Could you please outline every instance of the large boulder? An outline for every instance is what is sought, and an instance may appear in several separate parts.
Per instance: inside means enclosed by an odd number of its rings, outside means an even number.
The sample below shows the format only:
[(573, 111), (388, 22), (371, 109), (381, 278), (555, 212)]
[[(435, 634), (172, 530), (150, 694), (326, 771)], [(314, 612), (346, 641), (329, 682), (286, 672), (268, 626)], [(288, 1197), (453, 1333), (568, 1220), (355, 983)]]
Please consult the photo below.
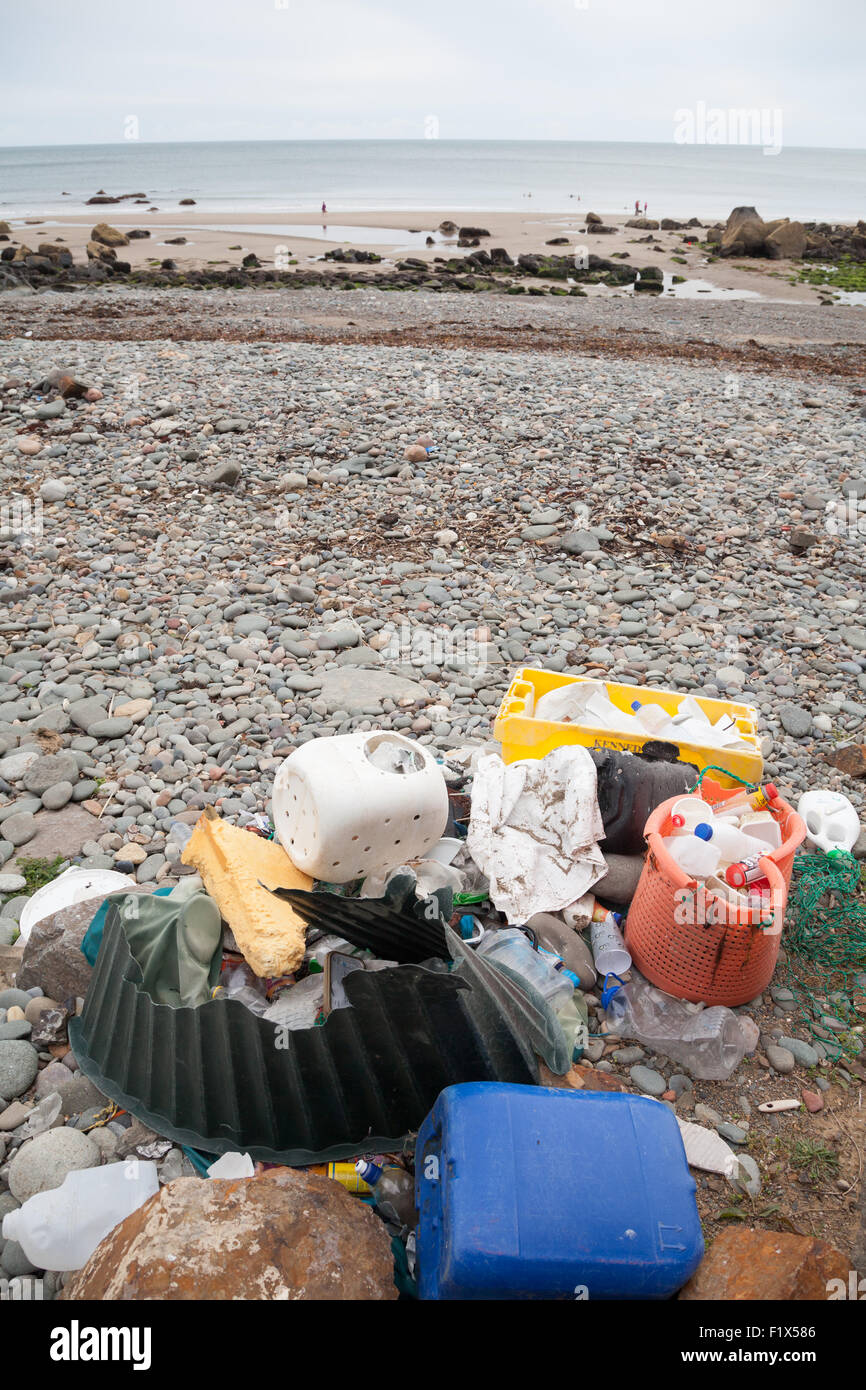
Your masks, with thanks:
[(785, 221), (771, 232), (766, 238), (765, 245), (767, 255), (772, 259), (784, 259), (801, 258), (806, 248), (807, 240), (805, 229), (801, 223)]
[(740, 206), (731, 211), (721, 238), (720, 251), (721, 256), (745, 255), (750, 256), (763, 255), (767, 228), (754, 207)]
[(91, 239), (95, 242), (101, 243), (109, 247), (125, 246), (129, 244), (129, 237), (124, 233), (106, 223), (99, 223), (94, 226), (91, 232)]
[(390, 1240), (383, 1222), (335, 1181), (296, 1170), (278, 1169), (261, 1177), (229, 1181), (182, 1178), (170, 1183), (111, 1232), (62, 1291), (64, 1300), (303, 1300), (388, 1300), (397, 1298)]
[(681, 1301), (827, 1301), (830, 1280), (839, 1279), (847, 1289), (850, 1259), (828, 1244), (812, 1237), (740, 1227), (724, 1231), (709, 1247), (699, 1268), (679, 1294)]
[(109, 263), (116, 260), (116, 253), (112, 248), (93, 240), (89, 240), (86, 245), (86, 252), (88, 260)]
[(740, 205), (742, 206), (735, 207), (729, 215), (725, 225), (725, 232), (731, 232), (735, 230), (744, 223), (756, 221), (763, 221), (754, 206)]

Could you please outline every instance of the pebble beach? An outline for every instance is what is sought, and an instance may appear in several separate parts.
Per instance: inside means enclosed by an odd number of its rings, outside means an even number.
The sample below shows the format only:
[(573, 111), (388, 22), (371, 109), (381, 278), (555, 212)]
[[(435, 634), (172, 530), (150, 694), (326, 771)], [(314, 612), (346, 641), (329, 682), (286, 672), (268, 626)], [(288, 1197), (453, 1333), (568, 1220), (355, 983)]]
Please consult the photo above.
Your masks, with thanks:
[[(0, 305), (0, 873), (0, 946), (11, 944), (24, 901), (17, 875), (21, 856), (123, 870), (144, 887), (174, 884), (188, 872), (172, 824), (192, 825), (208, 805), (241, 827), (268, 813), (275, 771), (292, 749), (324, 735), (376, 728), (403, 730), (443, 755), (490, 740), (496, 711), (517, 669), (532, 666), (720, 697), (755, 707), (766, 772), (793, 802), (811, 785), (837, 788), (862, 808), (862, 775), (833, 761), (839, 744), (862, 744), (866, 701), (866, 627), (863, 622), (866, 393), (862, 310), (797, 303), (706, 304), (616, 297), (561, 301), (358, 290), (159, 290), (113, 286), (85, 291), (6, 292)], [(737, 1145), (783, 1132), (789, 1117), (755, 1114), (756, 1100), (791, 1091), (788, 1064), (821, 1068), (822, 1055), (797, 1036), (792, 996), (777, 988), (745, 1010), (757, 1021), (766, 1068), (751, 1060), (729, 1084), (693, 1083), (641, 1049), (591, 1044), (584, 1062), (647, 1094), (668, 1096)], [(6, 1188), (28, 1111), (16, 1099), (33, 1083), (25, 1029), (0, 1011), (0, 1210), (18, 1201)], [(102, 1100), (67, 1057), (43, 1053), (44, 1094), (59, 1086), (70, 1130)], [(818, 1226), (844, 1249), (859, 1238), (853, 1149)], [(88, 1163), (120, 1155), (122, 1132), (108, 1127)], [(9, 1279), (34, 1272), (7, 1241), (1, 1267)], [(178, 1147), (162, 1156), (163, 1182), (188, 1171)], [(713, 1202), (719, 1179), (702, 1178), (699, 1200)], [(831, 1082), (819, 1075), (817, 1108)]]
[[(214, 803), (233, 816), (266, 811), (274, 763), (304, 739), (383, 721), (449, 747), (484, 737), (514, 668), (524, 663), (731, 695), (759, 709), (768, 770), (804, 788), (817, 772), (841, 789), (845, 780), (821, 763), (837, 739), (854, 737), (866, 713), (866, 631), (862, 624), (862, 536), (855, 504), (866, 492), (859, 314), (844, 310), (778, 310), (764, 337), (794, 339), (804, 367), (796, 372), (665, 356), (675, 332), (726, 343), (690, 305), (680, 304), (644, 361), (615, 353), (520, 350), (520, 333), (588, 331), (584, 306), (526, 306), (474, 296), (460, 304), (460, 333), (511, 332), (515, 348), (427, 347), (421, 330), (414, 345), (259, 340), (263, 325), (282, 310), (270, 296), (209, 295), (206, 320), (256, 341), (175, 340), (51, 342), (50, 325), (124, 309), (121, 334), (135, 321), (191, 324), (182, 293), (141, 291), (135, 305), (115, 294), (30, 299), (2, 348), (3, 499), (28, 506), (41, 534), (3, 532), (0, 716), (8, 761), (31, 746), (27, 728), (52, 727), (80, 768), (69, 799), (98, 811), (86, 849), (94, 865), (127, 859), (131, 838), (147, 851), (139, 875), (164, 878), (173, 868), (164, 829), (173, 815)], [(305, 291), (304, 314), (339, 335), (339, 312), (411, 332), (414, 318), (441, 313), (442, 299), (357, 292), (350, 297)], [(98, 401), (38, 404), (31, 387), (59, 368), (100, 394)], [(39, 815), (39, 809), (0, 763), (8, 814)], [(425, 633), (454, 646), (441, 662), (422, 660)], [(592, 322), (592, 331), (620, 336), (620, 324)], [(21, 318), (38, 325), (39, 339), (21, 335)], [(307, 332), (292, 296), (293, 324)], [(842, 788), (860, 804), (855, 781)]]

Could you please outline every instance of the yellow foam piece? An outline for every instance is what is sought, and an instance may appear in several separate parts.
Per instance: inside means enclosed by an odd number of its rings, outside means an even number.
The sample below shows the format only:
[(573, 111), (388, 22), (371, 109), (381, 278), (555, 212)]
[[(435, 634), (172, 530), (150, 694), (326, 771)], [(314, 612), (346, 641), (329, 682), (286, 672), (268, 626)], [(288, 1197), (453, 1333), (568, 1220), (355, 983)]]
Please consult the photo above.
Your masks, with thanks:
[(199, 819), (182, 855), (182, 862), (195, 868), (201, 876), (205, 889), (218, 905), (221, 915), (231, 928), (240, 950), (255, 974), (261, 977), (273, 977), (291, 973), (301, 965), (305, 948), (305, 923), (287, 903), (274, 896), (266, 888), (312, 889), (313, 880), (297, 868), (281, 845), (204, 813)]

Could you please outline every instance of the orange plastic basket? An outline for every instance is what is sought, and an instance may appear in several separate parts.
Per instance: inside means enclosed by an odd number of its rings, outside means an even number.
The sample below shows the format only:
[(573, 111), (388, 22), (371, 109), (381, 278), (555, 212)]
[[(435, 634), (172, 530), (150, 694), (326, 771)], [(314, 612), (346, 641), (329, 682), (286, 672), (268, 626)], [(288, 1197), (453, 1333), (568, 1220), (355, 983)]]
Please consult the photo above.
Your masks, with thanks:
[[(737, 906), (711, 892), (681, 869), (668, 853), (662, 840), (671, 830), (670, 816), (673, 805), (683, 798), (674, 798), (657, 807), (644, 827), (649, 851), (626, 921), (625, 941), (637, 969), (658, 988), (678, 997), (711, 1005), (737, 1006), (752, 1000), (766, 988), (772, 977), (778, 955), (794, 853), (805, 837), (805, 824), (789, 804), (780, 799), (775, 803), (784, 838), (780, 847), (771, 851), (759, 861), (771, 886), (764, 912)], [(733, 795), (736, 789), (723, 788), (705, 778), (701, 790), (706, 801), (714, 803)]]

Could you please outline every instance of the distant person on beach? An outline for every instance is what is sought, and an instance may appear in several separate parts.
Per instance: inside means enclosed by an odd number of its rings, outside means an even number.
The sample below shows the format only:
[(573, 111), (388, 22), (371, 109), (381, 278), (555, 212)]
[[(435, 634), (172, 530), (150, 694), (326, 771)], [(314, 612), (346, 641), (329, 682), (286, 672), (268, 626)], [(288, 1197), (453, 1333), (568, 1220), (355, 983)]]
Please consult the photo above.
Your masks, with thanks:
[(648, 207), (646, 200), (644, 202), (644, 216), (646, 216), (647, 212), (647, 205)]
[(321, 210), (323, 217), (327, 214), (327, 208), (324, 199), (321, 206)]
[(635, 200), (635, 215), (640, 215), (640, 204), (639, 200)]

